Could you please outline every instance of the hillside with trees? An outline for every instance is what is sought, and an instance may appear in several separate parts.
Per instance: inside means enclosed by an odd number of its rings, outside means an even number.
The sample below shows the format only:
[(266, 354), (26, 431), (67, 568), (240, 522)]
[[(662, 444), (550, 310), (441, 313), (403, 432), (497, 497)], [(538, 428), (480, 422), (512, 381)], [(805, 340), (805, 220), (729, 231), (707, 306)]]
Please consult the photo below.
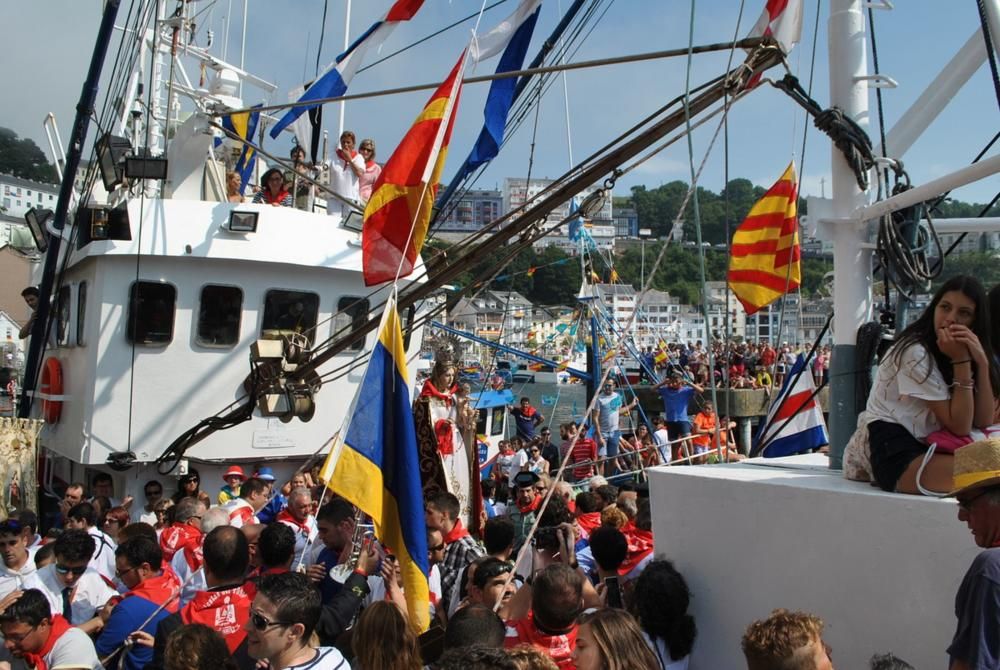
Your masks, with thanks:
[(0, 173), (7, 174), (43, 183), (58, 184), (57, 174), (55, 169), (48, 161), (45, 155), (35, 142), (29, 138), (20, 138), (15, 131), (0, 126)]

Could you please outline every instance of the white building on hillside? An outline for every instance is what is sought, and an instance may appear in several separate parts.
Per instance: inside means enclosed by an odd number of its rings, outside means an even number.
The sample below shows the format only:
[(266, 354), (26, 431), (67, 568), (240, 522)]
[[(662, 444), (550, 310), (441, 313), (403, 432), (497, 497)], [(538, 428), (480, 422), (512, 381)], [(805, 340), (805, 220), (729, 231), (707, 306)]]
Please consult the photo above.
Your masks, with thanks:
[(51, 184), (46, 184), (6, 174), (0, 174), (0, 205), (3, 209), (2, 213), (8, 216), (23, 220), (24, 214), (33, 207), (42, 207), (54, 210), (58, 196), (59, 186)]

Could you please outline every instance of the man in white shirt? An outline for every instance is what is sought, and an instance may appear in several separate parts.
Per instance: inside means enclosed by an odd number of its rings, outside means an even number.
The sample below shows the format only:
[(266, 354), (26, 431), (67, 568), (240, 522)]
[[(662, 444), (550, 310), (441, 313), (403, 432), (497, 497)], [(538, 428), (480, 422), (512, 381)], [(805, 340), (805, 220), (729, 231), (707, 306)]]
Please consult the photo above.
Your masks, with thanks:
[(115, 559), (116, 542), (96, 527), (96, 512), (92, 504), (87, 502), (81, 502), (70, 509), (67, 514), (64, 526), (67, 530), (77, 529), (84, 530), (94, 538), (95, 548), (90, 566), (109, 580), (113, 580), (116, 574)]
[(60, 614), (72, 624), (89, 633), (100, 629), (101, 621), (98, 612), (110, 599), (118, 595), (117, 591), (96, 571), (89, 566), (96, 544), (94, 538), (84, 530), (67, 530), (56, 539), (53, 546), (55, 558), (54, 562), (38, 570), (34, 577), (35, 583), (31, 587), (40, 589), (47, 598), (52, 611)]
[(297, 670), (349, 670), (350, 666), (337, 649), (332, 647), (312, 647), (309, 641), (322, 610), (319, 592), (305, 575), (291, 572), (263, 576), (258, 585), (258, 590), (251, 606), (249, 619), (246, 625), (248, 651), (251, 657), (267, 662), (270, 670), (285, 670), (293, 667)]
[[(8, 519), (0, 523), (0, 554), (3, 560), (3, 564), (0, 568), (0, 599), (15, 591), (30, 588), (32, 584), (31, 580), (35, 572), (35, 566), (29, 555), (26, 538), (22, 524), (14, 519)], [(29, 586), (24, 586), (27, 579)]]
[(153, 507), (163, 498), (163, 486), (158, 480), (149, 480), (144, 487), (144, 493), (146, 501), (145, 506), (134, 505), (131, 514), (131, 523), (139, 522), (146, 523), (155, 527), (157, 521), (157, 517)]
[(205, 539), (211, 531), (218, 527), (229, 525), (229, 514), (222, 507), (214, 507), (206, 512), (201, 519), (202, 543), (195, 551), (187, 545), (176, 552), (171, 561), (171, 567), (183, 585), (179, 602), (182, 607), (188, 603), (198, 591), (203, 591), (207, 589), (206, 577), (202, 569), (203, 563), (203, 548)]
[(240, 495), (222, 506), (229, 516), (229, 525), (239, 528), (257, 523), (256, 514), (267, 504), (270, 484), (262, 479), (252, 477), (242, 483), (240, 489)]
[(290, 493), (287, 507), (277, 516), (276, 521), (287, 525), (293, 530), (296, 539), (295, 554), (291, 569), (296, 570), (302, 565), (306, 564), (304, 557), (306, 549), (318, 533), (315, 518), (311, 513), (312, 509), (312, 497), (308, 488), (302, 487), (295, 489)]
[(12, 518), (16, 519), (20, 523), (25, 540), (29, 556), (29, 560), (33, 562), (35, 554), (42, 545), (42, 537), (37, 533), (38, 525), (37, 515), (33, 511), (26, 509), (22, 509), (13, 514)]
[(97, 656), (93, 642), (85, 632), (71, 626), (61, 616), (52, 614), (46, 597), (35, 588), (17, 592), (19, 596), (15, 601), (9, 604), (0, 616), (0, 629), (5, 640), (5, 645), (14, 657), (23, 659), (28, 667), (37, 670), (44, 668), (55, 670), (101, 670), (102, 666)]
[[(340, 146), (337, 150), (336, 154), (329, 164), (330, 174), (330, 189), (345, 198), (355, 201), (360, 199), (359, 179), (365, 170), (365, 160), (355, 149), (356, 138), (352, 131), (344, 131), (340, 138)], [(337, 198), (327, 195), (327, 215), (340, 212), (342, 217), (346, 217), (351, 207)]]
[(653, 434), (654, 443), (660, 454), (663, 464), (669, 464), (672, 459), (671, 449), (669, 444), (670, 440), (665, 420), (658, 417), (653, 420), (655, 430)]

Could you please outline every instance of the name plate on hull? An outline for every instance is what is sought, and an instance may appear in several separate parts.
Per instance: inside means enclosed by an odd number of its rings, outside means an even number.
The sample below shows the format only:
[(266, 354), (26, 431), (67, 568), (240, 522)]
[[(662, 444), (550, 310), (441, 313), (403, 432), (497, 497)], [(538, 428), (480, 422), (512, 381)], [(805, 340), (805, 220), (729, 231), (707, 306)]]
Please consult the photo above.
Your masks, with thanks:
[(257, 449), (281, 449), (294, 448), (296, 444), (293, 432), (288, 430), (283, 424), (276, 420), (273, 421), (269, 420), (267, 428), (253, 432), (252, 441), (252, 448)]

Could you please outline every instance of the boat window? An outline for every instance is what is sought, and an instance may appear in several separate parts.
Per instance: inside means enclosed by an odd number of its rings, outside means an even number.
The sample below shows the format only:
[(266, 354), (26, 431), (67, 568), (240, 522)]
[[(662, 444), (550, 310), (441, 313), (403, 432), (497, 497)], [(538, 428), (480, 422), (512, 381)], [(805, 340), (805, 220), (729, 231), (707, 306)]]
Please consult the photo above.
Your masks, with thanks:
[(276, 337), (283, 334), (298, 333), (304, 334), (308, 339), (310, 344), (314, 343), (320, 297), (314, 293), (277, 289), (266, 292), (261, 331), (263, 337)]
[(241, 289), (231, 286), (205, 285), (201, 292), (196, 339), (197, 343), (204, 346), (219, 347), (230, 347), (236, 344), (239, 338), (243, 298), (243, 293)]
[(501, 435), (504, 431), (504, 422), (506, 411), (506, 407), (501, 406), (493, 408), (491, 431), (491, 436)]
[(65, 285), (59, 289), (57, 296), (57, 342), (58, 346), (69, 346), (70, 342), (71, 293), (71, 286)]
[(478, 435), (483, 435), (486, 433), (487, 413), (487, 409), (483, 408), (478, 410), (477, 414), (476, 433)]
[(154, 282), (140, 281), (132, 284), (130, 295), (130, 312), (128, 316), (126, 332), (128, 340), (136, 344), (152, 346), (162, 346), (168, 344), (172, 339), (174, 323), (176, 298), (176, 288), (169, 284)]
[[(349, 327), (352, 332), (366, 323), (369, 316), (369, 301), (363, 298), (346, 296), (339, 299), (337, 305), (337, 312), (334, 322), (335, 337), (346, 335)], [(361, 339), (351, 345), (349, 351), (359, 351), (365, 349), (365, 340)]]
[(76, 344), (83, 347), (86, 343), (85, 338), (85, 322), (87, 295), (88, 284), (85, 280), (78, 285), (77, 304), (76, 327)]

